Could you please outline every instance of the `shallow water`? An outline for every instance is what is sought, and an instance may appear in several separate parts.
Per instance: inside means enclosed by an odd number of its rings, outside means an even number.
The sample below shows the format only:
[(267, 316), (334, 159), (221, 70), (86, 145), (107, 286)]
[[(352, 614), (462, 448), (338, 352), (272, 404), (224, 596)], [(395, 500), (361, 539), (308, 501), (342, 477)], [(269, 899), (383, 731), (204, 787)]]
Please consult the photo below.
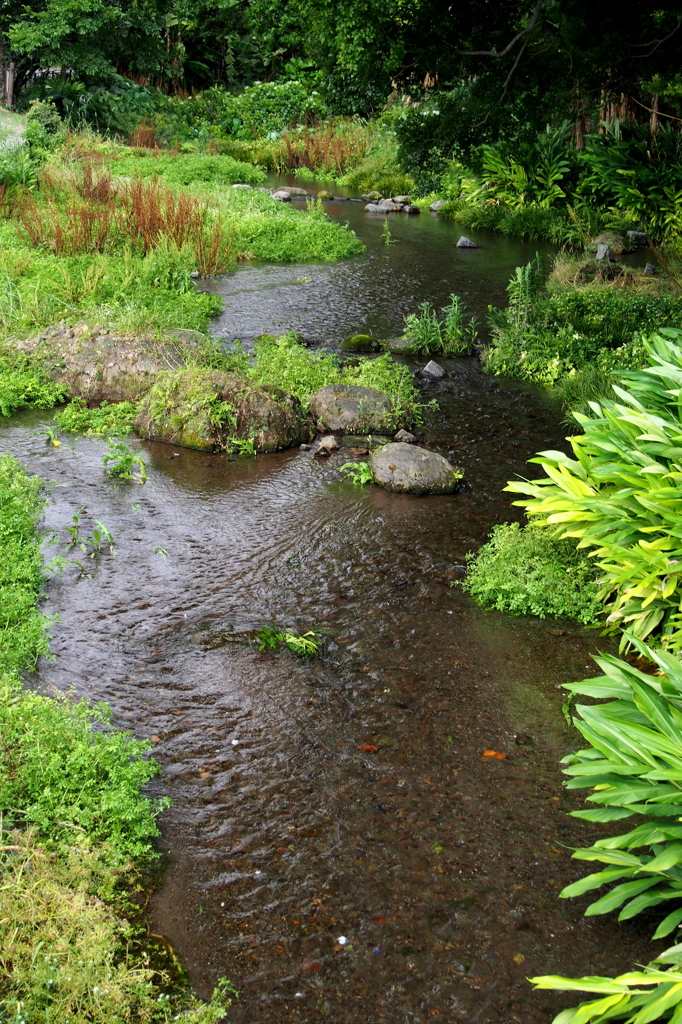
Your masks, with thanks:
[[(247, 341), (260, 334), (297, 330), (312, 343), (335, 345), (353, 333), (368, 333), (382, 339), (401, 335), (404, 315), (416, 311), (417, 304), (428, 299), (438, 308), (447, 303), (452, 292), (465, 299), (469, 313), (482, 321), (489, 305), (505, 305), (505, 290), (514, 266), (530, 261), (537, 252), (549, 256), (554, 250), (546, 243), (532, 243), (462, 227), (427, 211), (419, 215), (391, 214), (387, 216), (366, 214), (362, 203), (346, 202), (324, 202), (325, 212), (343, 222), (348, 222), (365, 243), (366, 252), (340, 264), (247, 265), (206, 285), (224, 299), (224, 309), (215, 326), (215, 333), (226, 339)], [(459, 250), (455, 244), (463, 234), (472, 238), (481, 248)], [(285, 180), (316, 192), (326, 187), (322, 184), (303, 182), (292, 177)], [(382, 233), (387, 222), (394, 244), (386, 245)], [(303, 207), (306, 200), (294, 200), (293, 205)], [(334, 186), (333, 193), (345, 191)]]
[[(174, 801), (161, 820), (169, 867), (152, 903), (152, 929), (171, 941), (197, 989), (207, 996), (218, 977), (228, 976), (241, 993), (228, 1018), (236, 1022), (328, 1021), (337, 1024), (449, 1021), (543, 1024), (571, 998), (532, 991), (525, 978), (538, 973), (612, 973), (652, 956), (645, 926), (580, 916), (588, 900), (560, 901), (559, 889), (583, 873), (567, 849), (595, 838), (595, 828), (566, 817), (576, 798), (561, 791), (558, 759), (579, 742), (562, 717), (560, 683), (592, 673), (589, 654), (608, 645), (596, 633), (569, 624), (483, 612), (451, 582), (460, 578), (466, 553), (483, 544), (492, 525), (518, 515), (501, 489), (536, 451), (563, 444), (557, 410), (539, 390), (482, 374), (475, 360), (443, 361), (451, 376), (424, 386), (424, 399), (438, 398), (441, 412), (430, 414), (420, 437), (464, 469), (467, 486), (458, 496), (412, 498), (339, 481), (344, 449), (323, 463), (298, 450), (238, 462), (160, 444), (131, 441), (151, 464), (145, 486), (106, 480), (102, 470), (103, 441), (82, 438), (56, 449), (34, 434), (42, 414), (23, 414), (0, 428), (0, 451), (10, 451), (54, 484), (45, 523), (65, 540), (64, 528), (80, 506), (86, 533), (100, 518), (115, 536), (117, 555), (90, 566), (92, 578), (78, 578), (75, 566), (50, 584), (46, 612), (61, 615), (53, 628), (55, 661), (42, 661), (31, 685), (109, 701), (115, 726), (152, 739), (163, 772), (149, 789)], [(258, 652), (253, 632), (270, 623), (300, 633), (319, 628), (326, 636), (323, 657), (304, 661), (285, 651)], [(257, 294), (271, 268), (249, 268), (235, 274), (226, 287), (243, 280), (243, 313), (255, 331), (279, 327), (266, 318), (256, 328)], [(325, 312), (335, 326), (349, 311), (331, 305), (321, 312), (311, 300), (311, 320), (290, 325), (312, 333)], [(348, 279), (350, 265), (316, 268), (337, 296)], [(390, 273), (371, 252), (352, 264), (358, 274)], [(390, 303), (377, 321), (351, 325), (389, 334)], [(518, 260), (499, 257), (499, 289)], [(422, 231), (421, 222), (404, 218), (399, 230)], [(478, 258), (495, 261), (482, 250), (465, 256), (467, 269)], [(439, 299), (425, 278), (423, 295)], [(491, 748), (507, 758), (482, 757)]]

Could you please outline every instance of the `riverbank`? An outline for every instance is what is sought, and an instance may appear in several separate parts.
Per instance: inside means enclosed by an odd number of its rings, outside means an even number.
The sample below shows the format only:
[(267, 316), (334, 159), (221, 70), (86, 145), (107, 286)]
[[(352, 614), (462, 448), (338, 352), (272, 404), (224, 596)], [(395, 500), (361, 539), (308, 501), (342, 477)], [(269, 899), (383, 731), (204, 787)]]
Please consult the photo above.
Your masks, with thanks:
[(132, 1019), (155, 1021), (183, 1020), (190, 1024), (210, 1024), (221, 1019), (230, 1001), (227, 991), (220, 985), (210, 1005), (202, 1004), (151, 966), (139, 926), (132, 928), (126, 917), (133, 910), (140, 869), (155, 856), (152, 844), (158, 833), (156, 818), (166, 803), (142, 796), (141, 789), (157, 772), (160, 766), (146, 755), (152, 745), (110, 728), (107, 707), (61, 697), (41, 695), (21, 686), (20, 672), (34, 670), (39, 656), (48, 656), (50, 621), (38, 610), (45, 579), (39, 525), (45, 506), (42, 481), (28, 474), (10, 454), (0, 455), (0, 597), (4, 612), (0, 630), (0, 801), (2, 807), (0, 923), (0, 998), (10, 1020), (63, 1023), (75, 1019), (111, 1024)]

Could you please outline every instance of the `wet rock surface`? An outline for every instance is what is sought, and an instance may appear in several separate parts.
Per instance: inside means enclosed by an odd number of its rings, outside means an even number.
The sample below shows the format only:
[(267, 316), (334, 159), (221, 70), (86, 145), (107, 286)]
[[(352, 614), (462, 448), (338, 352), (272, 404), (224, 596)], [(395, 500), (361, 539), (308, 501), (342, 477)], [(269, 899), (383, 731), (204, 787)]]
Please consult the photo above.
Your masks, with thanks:
[(328, 430), (353, 433), (382, 432), (393, 432), (392, 428), (395, 420), (392, 403), (388, 395), (374, 389), (353, 385), (331, 385), (320, 388), (313, 396), (309, 405), (313, 414)]
[(419, 495), (453, 493), (457, 488), (462, 474), (441, 455), (410, 443), (394, 442), (386, 445), (373, 452), (369, 463), (374, 475), (375, 482), (388, 490)]

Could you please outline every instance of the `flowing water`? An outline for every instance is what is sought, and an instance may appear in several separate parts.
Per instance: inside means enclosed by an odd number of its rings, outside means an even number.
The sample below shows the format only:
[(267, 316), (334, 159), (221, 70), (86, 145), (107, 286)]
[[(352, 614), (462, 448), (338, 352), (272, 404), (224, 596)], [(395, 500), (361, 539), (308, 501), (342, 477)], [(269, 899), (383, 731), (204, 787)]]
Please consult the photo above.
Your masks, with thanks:
[[(117, 557), (103, 556), (85, 579), (73, 567), (50, 584), (46, 612), (59, 614), (52, 646), (56, 661), (43, 661), (31, 685), (108, 701), (115, 725), (152, 740), (163, 771), (149, 790), (174, 801), (160, 821), (169, 866), (152, 902), (152, 929), (173, 944), (198, 991), (208, 995), (218, 977), (228, 976), (241, 993), (228, 1019), (246, 1024), (321, 1021), (343, 1024), (443, 1021), (544, 1024), (570, 999), (550, 993), (533, 993), (525, 978), (538, 973), (612, 973), (651, 956), (642, 924), (581, 917), (587, 900), (560, 901), (558, 891), (585, 870), (570, 859), (569, 848), (595, 838), (595, 828), (566, 816), (577, 800), (561, 790), (558, 759), (579, 742), (562, 717), (560, 683), (592, 672), (589, 654), (608, 645), (595, 633), (564, 622), (517, 619), (479, 609), (457, 586), (466, 554), (482, 544), (493, 524), (518, 516), (501, 489), (537, 450), (563, 444), (557, 410), (542, 393), (514, 382), (486, 377), (473, 359), (443, 361), (450, 375), (423, 388), (442, 408), (428, 418), (420, 437), (463, 468), (468, 486), (458, 496), (414, 498), (339, 481), (344, 449), (323, 462), (297, 450), (240, 462), (154, 443), (130, 442), (145, 452), (151, 471), (144, 487), (103, 478), (103, 441), (79, 438), (56, 449), (34, 434), (42, 415), (24, 413), (0, 429), (0, 451), (11, 451), (44, 479), (54, 481), (45, 525), (61, 532), (80, 506), (86, 532), (101, 518), (115, 536)], [(219, 330), (245, 336), (289, 326), (332, 340), (360, 328), (396, 334), (402, 317), (422, 296), (438, 301), (466, 281), (474, 311), (498, 300), (513, 266), (528, 255), (518, 243), (492, 238), (465, 256), (453, 250), (457, 226), (405, 218), (390, 225), (400, 244), (381, 251), (375, 223), (359, 222), (370, 253), (344, 265), (241, 269), (218, 285), (228, 304)], [(323, 655), (313, 660), (257, 649), (253, 632), (267, 624), (326, 634)], [(306, 274), (318, 284), (304, 293), (283, 284)]]

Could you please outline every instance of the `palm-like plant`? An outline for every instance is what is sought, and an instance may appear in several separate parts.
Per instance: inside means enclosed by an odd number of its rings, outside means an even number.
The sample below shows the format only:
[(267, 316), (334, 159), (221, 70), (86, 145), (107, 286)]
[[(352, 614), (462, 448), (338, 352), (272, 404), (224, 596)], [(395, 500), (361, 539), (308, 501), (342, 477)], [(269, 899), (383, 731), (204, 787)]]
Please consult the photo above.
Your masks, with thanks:
[(627, 388), (614, 384), (615, 399), (589, 403), (590, 414), (573, 414), (584, 432), (569, 439), (575, 458), (558, 451), (541, 452), (533, 461), (544, 467), (546, 479), (509, 482), (507, 490), (528, 496), (517, 503), (559, 536), (577, 538), (580, 548), (591, 548), (600, 570), (600, 595), (609, 613), (606, 623), (614, 630), (622, 626), (641, 639), (656, 636), (674, 652), (682, 649), (682, 350), (682, 330), (666, 328), (645, 343), (651, 365), (641, 370), (620, 373)]

